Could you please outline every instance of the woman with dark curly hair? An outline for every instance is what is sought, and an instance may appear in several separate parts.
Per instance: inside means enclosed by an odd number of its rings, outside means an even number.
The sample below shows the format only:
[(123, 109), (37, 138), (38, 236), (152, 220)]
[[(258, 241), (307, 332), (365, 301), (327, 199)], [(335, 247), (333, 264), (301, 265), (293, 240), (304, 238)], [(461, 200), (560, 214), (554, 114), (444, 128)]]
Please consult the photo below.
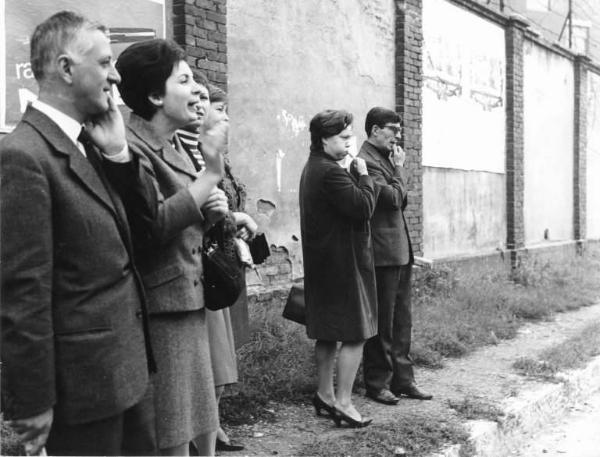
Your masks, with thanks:
[(122, 79), (118, 87), (124, 102), (133, 110), (126, 130), (129, 146), (155, 178), (155, 184), (160, 193), (158, 216), (154, 222), (150, 239), (138, 239), (137, 262), (141, 271), (149, 302), (150, 332), (157, 363), (157, 373), (153, 376), (158, 444), (163, 455), (188, 455), (190, 442), (194, 439), (200, 455), (213, 455), (219, 422), (210, 357), (202, 281), (202, 247), (204, 231), (227, 213), (227, 200), (224, 193), (215, 187), (222, 177), (223, 163), (220, 151), (226, 143), (227, 121), (222, 121), (209, 126), (204, 146), (205, 169), (199, 174), (176, 134), (176, 130), (206, 116), (209, 103), (206, 78), (198, 85), (186, 61), (184, 51), (174, 42), (161, 39), (154, 39), (133, 44), (120, 55), (116, 65)]
[[(345, 421), (352, 427), (363, 427), (371, 423), (370, 419), (363, 419), (352, 403), (351, 392), (360, 362), (365, 341), (377, 333), (376, 289), (369, 220), (374, 210), (376, 197), (373, 180), (369, 175), (363, 159), (354, 159), (351, 173), (337, 163), (348, 155), (352, 133), (352, 114), (341, 110), (327, 110), (317, 114), (310, 122), (311, 144), (310, 155), (302, 174), (300, 185), (300, 214), (303, 256), (307, 330), (308, 337), (316, 340), (315, 349), (318, 379), (318, 387), (312, 401), (318, 416), (323, 410), (339, 425)], [(336, 371), (337, 391), (334, 387), (334, 371)]]

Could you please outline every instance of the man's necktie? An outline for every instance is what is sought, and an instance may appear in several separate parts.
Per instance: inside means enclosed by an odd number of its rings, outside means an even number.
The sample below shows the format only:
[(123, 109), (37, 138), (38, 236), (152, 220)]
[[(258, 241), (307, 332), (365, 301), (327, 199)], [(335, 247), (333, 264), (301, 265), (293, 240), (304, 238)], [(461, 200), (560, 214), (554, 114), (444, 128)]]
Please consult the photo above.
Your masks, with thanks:
[(85, 156), (92, 165), (98, 174), (102, 177), (102, 173), (101, 171), (102, 167), (101, 163), (101, 159), (92, 144), (87, 134), (83, 128), (82, 129), (77, 139), (83, 146), (85, 152)]

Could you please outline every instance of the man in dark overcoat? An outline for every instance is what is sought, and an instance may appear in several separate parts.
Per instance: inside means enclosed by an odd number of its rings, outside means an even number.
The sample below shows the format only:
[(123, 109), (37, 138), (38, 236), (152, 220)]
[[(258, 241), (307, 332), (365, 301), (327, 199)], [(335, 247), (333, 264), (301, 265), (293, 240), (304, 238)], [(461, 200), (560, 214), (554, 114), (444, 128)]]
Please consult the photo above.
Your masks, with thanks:
[(425, 400), (433, 398), (415, 385), (412, 361), (409, 354), (410, 350), (412, 325), (411, 310), (411, 272), (414, 259), (409, 233), (403, 212), (407, 203), (407, 170), (403, 167), (405, 156), (399, 145), (401, 134), (400, 115), (388, 109), (376, 107), (370, 110), (366, 117), (365, 127), (368, 138), (361, 147), (359, 154), (366, 162), (369, 174), (374, 179), (378, 196), (371, 223), (377, 290), (378, 314), (378, 334), (366, 342), (363, 353), (364, 378), (367, 396), (383, 404), (397, 404), (400, 396)]
[(156, 451), (149, 371), (152, 367), (151, 349), (147, 346), (145, 301), (140, 279), (133, 263), (130, 226), (121, 200), (108, 178), (123, 186), (124, 194), (135, 202), (137, 229), (156, 215), (157, 199), (154, 186), (126, 145), (124, 121), (110, 94), (120, 77), (114, 67), (109, 39), (104, 28), (74, 13), (61, 11), (38, 25), (31, 38), (31, 66), (39, 87), (39, 98), (30, 105), (15, 130), (0, 142), (1, 180), (1, 227), (2, 305), (1, 309), (2, 407), (5, 420), (13, 427), (29, 455), (38, 455), (45, 446), (51, 455), (154, 455)]

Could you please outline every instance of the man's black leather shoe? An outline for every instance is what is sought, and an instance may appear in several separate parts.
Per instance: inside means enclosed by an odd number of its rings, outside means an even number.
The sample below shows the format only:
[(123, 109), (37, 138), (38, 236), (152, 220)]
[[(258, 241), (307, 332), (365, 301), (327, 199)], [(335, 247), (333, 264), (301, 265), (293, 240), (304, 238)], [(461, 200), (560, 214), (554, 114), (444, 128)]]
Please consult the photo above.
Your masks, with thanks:
[(387, 389), (382, 389), (378, 391), (373, 391), (367, 390), (366, 396), (372, 399), (377, 402), (388, 405), (394, 405), (399, 402), (399, 398)]
[(396, 397), (404, 396), (415, 399), (424, 400), (431, 400), (433, 397), (433, 395), (424, 392), (419, 389), (414, 383), (405, 387), (399, 389), (392, 392)]

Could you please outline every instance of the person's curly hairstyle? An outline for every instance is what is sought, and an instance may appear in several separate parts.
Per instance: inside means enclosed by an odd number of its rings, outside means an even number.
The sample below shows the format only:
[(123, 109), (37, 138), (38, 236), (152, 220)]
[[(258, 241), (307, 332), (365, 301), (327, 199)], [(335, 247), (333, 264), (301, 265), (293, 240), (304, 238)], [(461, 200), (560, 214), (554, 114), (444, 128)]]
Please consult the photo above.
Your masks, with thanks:
[(350, 112), (343, 110), (324, 110), (315, 115), (311, 120), (309, 128), (311, 136), (311, 152), (323, 152), (323, 145), (322, 140), (338, 134), (353, 123), (353, 116)]

